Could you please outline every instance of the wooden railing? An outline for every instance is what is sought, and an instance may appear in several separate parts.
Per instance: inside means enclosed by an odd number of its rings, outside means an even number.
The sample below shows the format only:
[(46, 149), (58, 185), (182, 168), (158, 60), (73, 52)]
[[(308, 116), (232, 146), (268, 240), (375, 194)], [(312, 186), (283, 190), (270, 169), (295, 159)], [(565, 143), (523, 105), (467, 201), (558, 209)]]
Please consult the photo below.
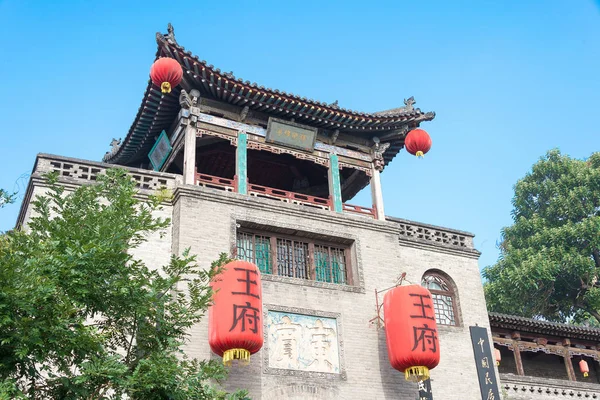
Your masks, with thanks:
[(352, 205), (345, 203), (343, 203), (343, 211), (346, 212), (358, 214), (360, 215), (369, 216), (376, 219), (376, 211), (375, 207), (370, 208), (361, 206)]
[[(327, 210), (331, 210), (331, 203), (329, 199), (267, 187), (255, 184), (248, 183), (248, 194), (256, 197), (273, 199), (284, 202), (308, 206)], [(237, 192), (237, 187), (236, 180), (214, 176), (202, 173), (196, 173), (195, 185), (222, 190), (230, 192)], [(376, 218), (375, 208), (352, 205), (343, 203), (343, 211), (345, 212)]]
[(299, 193), (289, 192), (284, 190), (271, 188), (255, 184), (248, 183), (248, 193), (253, 196), (265, 198), (276, 199), (280, 201), (314, 207), (329, 210), (330, 208), (330, 203), (329, 199), (317, 197)]
[(230, 192), (236, 192), (236, 187), (235, 180), (226, 178), (218, 177), (202, 173), (196, 173), (195, 184), (199, 186), (218, 189), (223, 190)]

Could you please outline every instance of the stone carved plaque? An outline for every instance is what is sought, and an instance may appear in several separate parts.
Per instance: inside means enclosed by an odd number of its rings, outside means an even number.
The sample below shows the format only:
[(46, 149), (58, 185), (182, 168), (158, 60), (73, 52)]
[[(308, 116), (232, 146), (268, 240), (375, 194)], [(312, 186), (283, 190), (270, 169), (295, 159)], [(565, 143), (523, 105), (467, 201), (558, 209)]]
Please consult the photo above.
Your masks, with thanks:
[(290, 370), (336, 374), (340, 374), (340, 349), (338, 341), (337, 319), (324, 317), (269, 310), (267, 320), (267, 334), (269, 367)]

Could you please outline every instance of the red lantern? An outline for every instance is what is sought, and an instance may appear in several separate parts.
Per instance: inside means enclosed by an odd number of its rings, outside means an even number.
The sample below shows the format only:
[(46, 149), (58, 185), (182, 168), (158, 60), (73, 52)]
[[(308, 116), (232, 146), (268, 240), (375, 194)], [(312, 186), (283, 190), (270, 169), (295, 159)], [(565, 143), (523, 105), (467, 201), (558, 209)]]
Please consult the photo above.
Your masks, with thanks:
[(150, 76), (154, 84), (160, 87), (162, 93), (170, 93), (172, 88), (176, 86), (181, 82), (183, 74), (182, 67), (175, 59), (166, 57), (161, 57), (153, 63), (150, 72)]
[(497, 366), (499, 366), (501, 361), (501, 353), (499, 349), (495, 348), (494, 349), (494, 356), (496, 363)]
[(405, 139), (405, 147), (408, 152), (419, 157), (423, 157), (430, 149), (432, 145), (432, 141), (429, 135), (425, 130), (419, 129), (412, 129), (407, 135)]
[(384, 298), (384, 316), (388, 354), (392, 367), (405, 373), (405, 378), (410, 381), (419, 381), (429, 379), (429, 371), (438, 365), (440, 358), (440, 353), (433, 302), (429, 290), (419, 285), (409, 285), (407, 286), (399, 286), (387, 292)]
[(256, 265), (243, 261), (233, 261), (224, 266), (224, 271), (213, 279), (211, 286), (214, 291), (213, 304), (209, 309), (209, 344), (213, 352), (222, 357), (224, 365), (231, 365), (232, 360), (237, 359), (246, 365), (250, 360), (250, 355), (259, 351), (263, 344), (262, 297), (260, 271)]
[(585, 360), (581, 359), (579, 363), (579, 366), (580, 370), (584, 377), (588, 377), (589, 373), (589, 368), (588, 364)]

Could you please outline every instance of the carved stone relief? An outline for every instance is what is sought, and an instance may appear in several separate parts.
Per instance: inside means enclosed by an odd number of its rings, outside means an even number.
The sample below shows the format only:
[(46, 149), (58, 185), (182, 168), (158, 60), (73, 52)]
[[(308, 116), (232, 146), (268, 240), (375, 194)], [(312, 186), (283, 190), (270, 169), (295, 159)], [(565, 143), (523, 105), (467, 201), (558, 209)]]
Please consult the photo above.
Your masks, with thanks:
[(343, 342), (341, 338), (341, 328), (339, 322), (339, 314), (275, 306), (265, 305), (265, 328), (264, 332), (265, 338), (264, 360), (265, 372), (281, 375), (302, 376), (315, 378), (346, 379), (346, 374), (343, 359)]
[(339, 353), (336, 318), (329, 318), (273, 311), (269, 311), (267, 321), (268, 329), (269, 367), (295, 370), (331, 373), (339, 373)]

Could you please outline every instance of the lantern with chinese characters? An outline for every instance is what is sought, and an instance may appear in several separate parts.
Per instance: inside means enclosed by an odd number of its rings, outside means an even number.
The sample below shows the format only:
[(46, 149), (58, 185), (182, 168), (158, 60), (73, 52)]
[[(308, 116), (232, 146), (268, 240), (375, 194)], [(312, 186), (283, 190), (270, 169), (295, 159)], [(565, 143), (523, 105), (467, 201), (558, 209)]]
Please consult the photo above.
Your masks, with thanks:
[(238, 359), (244, 364), (248, 364), (250, 360), (250, 355), (259, 351), (263, 344), (262, 311), (262, 297), (260, 271), (256, 265), (243, 261), (233, 261), (224, 266), (223, 272), (215, 277), (210, 284), (214, 291), (213, 304), (209, 309), (209, 344), (212, 351), (222, 357), (224, 365), (231, 365), (232, 360)]
[(183, 74), (182, 67), (175, 59), (166, 57), (161, 57), (153, 63), (150, 72), (150, 76), (152, 81), (155, 85), (160, 87), (163, 94), (170, 93), (173, 87), (177, 86), (181, 82)]
[(405, 373), (406, 380), (415, 382), (430, 379), (429, 370), (437, 366), (440, 359), (440, 353), (433, 302), (429, 290), (419, 285), (410, 285), (406, 286), (399, 286), (387, 292), (384, 298), (384, 318), (388, 355), (392, 367)]
[(497, 366), (499, 366), (501, 361), (501, 353), (499, 349), (498, 348), (494, 348), (494, 356), (496, 363)]
[(589, 373), (589, 368), (588, 364), (585, 360), (581, 359), (579, 363), (579, 366), (580, 370), (584, 377), (588, 377)]
[(432, 141), (429, 135), (425, 130), (419, 129), (414, 129), (407, 133), (405, 140), (405, 147), (408, 152), (418, 157), (423, 157), (430, 149), (432, 145)]

